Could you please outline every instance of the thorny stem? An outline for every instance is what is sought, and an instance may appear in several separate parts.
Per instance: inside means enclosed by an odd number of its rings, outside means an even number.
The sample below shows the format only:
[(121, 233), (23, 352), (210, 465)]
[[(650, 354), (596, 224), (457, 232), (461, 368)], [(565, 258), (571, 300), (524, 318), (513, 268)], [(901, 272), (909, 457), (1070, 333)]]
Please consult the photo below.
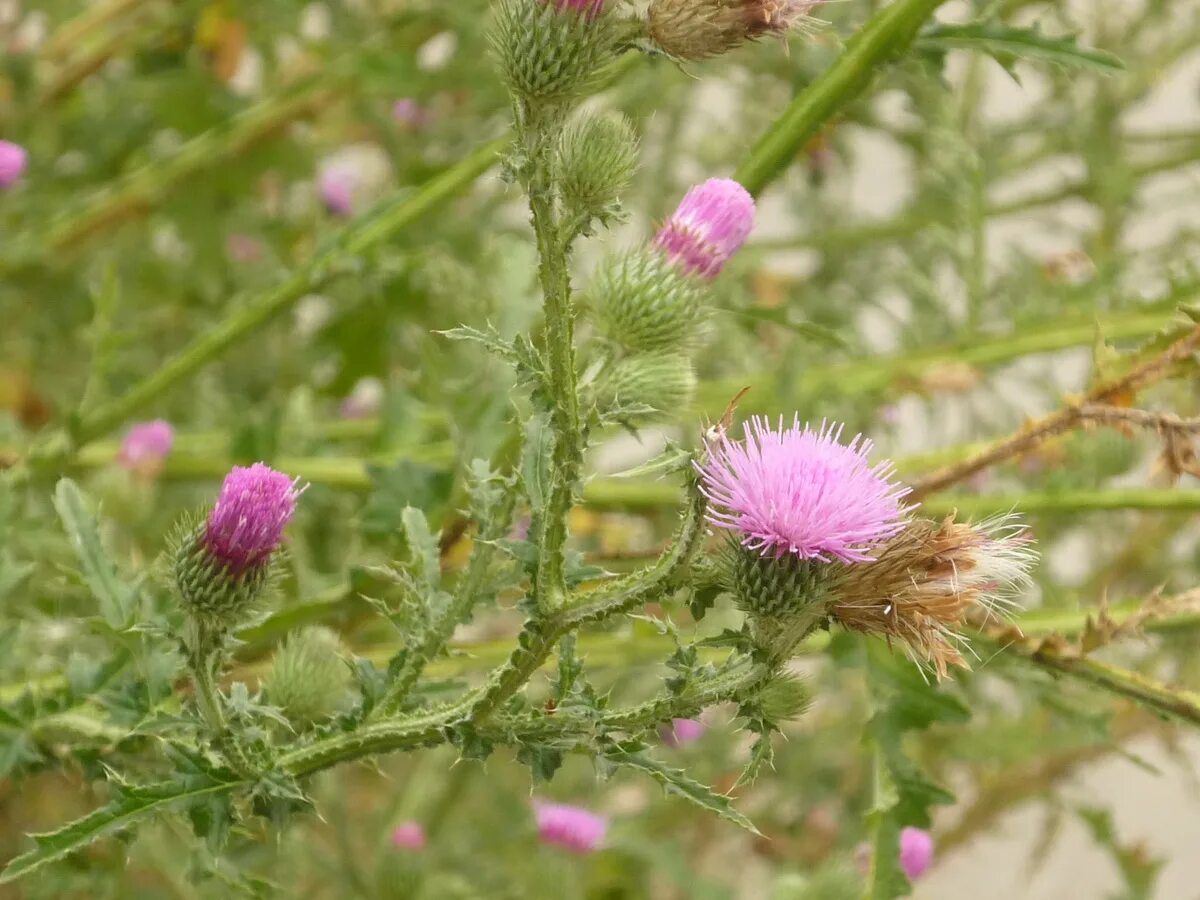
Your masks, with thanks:
[(1106, 405), (1131, 395), (1168, 376), (1173, 365), (1186, 359), (1200, 347), (1200, 326), (1196, 326), (1187, 334), (1125, 375), (1105, 382), (1087, 391), (1084, 404), (1071, 404), (1022, 428), (1018, 433), (995, 442), (965, 461), (936, 471), (914, 483), (911, 498), (920, 499), (970, 477), (978, 472), (1025, 452), (1049, 438), (1075, 428), (1087, 420), (1081, 411), (1088, 405)]
[(525, 158), (530, 211), (539, 257), (539, 278), (544, 297), (545, 343), (548, 365), (547, 379), (554, 439), (552, 455), (553, 477), (544, 510), (537, 511), (542, 531), (534, 593), (535, 606), (544, 613), (560, 607), (567, 593), (563, 568), (568, 516), (580, 476), (583, 449), (575, 361), (573, 304), (568, 267), (569, 239), (559, 223), (552, 174), (556, 111), (524, 102), (518, 107), (517, 136)]

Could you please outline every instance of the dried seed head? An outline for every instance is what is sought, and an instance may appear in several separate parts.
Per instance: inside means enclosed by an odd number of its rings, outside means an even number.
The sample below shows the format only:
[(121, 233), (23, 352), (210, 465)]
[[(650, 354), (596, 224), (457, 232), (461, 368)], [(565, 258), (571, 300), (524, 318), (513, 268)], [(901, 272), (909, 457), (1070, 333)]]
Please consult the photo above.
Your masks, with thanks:
[(655, 0), (649, 7), (647, 22), (649, 37), (663, 52), (677, 59), (698, 60), (722, 54), (746, 42), (768, 35), (783, 35), (805, 19), (820, 0)]
[(960, 523), (952, 515), (940, 522), (918, 518), (876, 551), (874, 561), (837, 567), (831, 575), (832, 617), (846, 628), (902, 642), (914, 658), (930, 663), (942, 679), (950, 666), (968, 667), (959, 648), (965, 642), (959, 631), (969, 611), (979, 607), (986, 615), (1003, 614), (1013, 605), (1011, 594), (1028, 582), (1028, 571), (1036, 557), (1021, 523), (1011, 516), (978, 524)]

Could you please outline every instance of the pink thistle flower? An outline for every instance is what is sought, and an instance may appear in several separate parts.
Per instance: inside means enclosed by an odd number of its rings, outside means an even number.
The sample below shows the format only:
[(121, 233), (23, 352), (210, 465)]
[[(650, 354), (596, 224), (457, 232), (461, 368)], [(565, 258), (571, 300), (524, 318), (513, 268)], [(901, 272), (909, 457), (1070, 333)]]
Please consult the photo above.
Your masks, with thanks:
[(580, 807), (563, 804), (537, 802), (534, 807), (539, 837), (544, 844), (553, 845), (578, 853), (586, 853), (596, 850), (605, 837), (608, 826), (608, 819)]
[(383, 383), (377, 378), (367, 377), (359, 380), (354, 386), (351, 391), (342, 401), (339, 408), (340, 416), (345, 419), (364, 419), (377, 415), (382, 407), (386, 392)]
[(332, 214), (341, 217), (349, 217), (353, 214), (354, 200), (353, 196), (356, 185), (356, 180), (352, 172), (344, 168), (330, 165), (321, 171), (318, 178), (318, 193), (327, 210)]
[(722, 429), (706, 440), (707, 459), (695, 466), (701, 478), (700, 489), (712, 503), (707, 518), (716, 527), (740, 533), (743, 546), (777, 558), (788, 554), (828, 562), (833, 557), (848, 563), (870, 561), (869, 547), (902, 531), (908, 509), (900, 503), (910, 489), (892, 482), (893, 464), (887, 461), (871, 466), (867, 458), (874, 444), (858, 434), (846, 445), (840, 444), (842, 426), (823, 423), (818, 432), (801, 426), (797, 417), (786, 431), (781, 420), (776, 430), (763, 418), (755, 417), (744, 425), (744, 442), (733, 442)]
[(555, 9), (560, 12), (570, 10), (589, 19), (593, 19), (599, 16), (603, 11), (606, 0), (554, 0)]
[(675, 718), (670, 727), (663, 726), (659, 733), (663, 744), (671, 748), (676, 748), (693, 743), (703, 736), (707, 729), (703, 723), (695, 719)]
[(226, 253), (231, 260), (238, 263), (251, 263), (259, 261), (264, 253), (263, 245), (254, 237), (243, 234), (230, 234), (226, 241)]
[(654, 243), (668, 258), (689, 273), (708, 279), (716, 278), (726, 263), (744, 244), (754, 226), (755, 202), (749, 193), (738, 182), (728, 179), (710, 179), (702, 184), (692, 187), (685, 195), (674, 214), (659, 230)]
[(12, 142), (0, 140), (0, 189), (5, 189), (10, 187), (18, 181), (26, 170), (28, 159), (27, 151), (21, 146)]
[(393, 103), (392, 112), (394, 120), (401, 125), (411, 128), (420, 128), (429, 123), (429, 113), (416, 99), (408, 97), (398, 99)]
[(153, 474), (160, 469), (164, 460), (172, 448), (174, 437), (174, 430), (168, 422), (161, 419), (133, 425), (124, 437), (117, 459), (119, 465), (129, 470), (145, 474)]
[(397, 849), (412, 850), (422, 849), (426, 846), (427, 838), (424, 829), (417, 821), (406, 821), (397, 826), (392, 833), (392, 843)]
[(933, 856), (933, 840), (928, 831), (914, 827), (906, 827), (901, 830), (899, 857), (900, 863), (909, 881), (916, 881), (932, 864)]
[(237, 575), (266, 563), (282, 542), (284, 529), (293, 516), (300, 491), (296, 481), (260, 462), (248, 467), (234, 467), (224, 480), (218, 499), (209, 515), (204, 532), (204, 544), (211, 556), (223, 563), (230, 574)]

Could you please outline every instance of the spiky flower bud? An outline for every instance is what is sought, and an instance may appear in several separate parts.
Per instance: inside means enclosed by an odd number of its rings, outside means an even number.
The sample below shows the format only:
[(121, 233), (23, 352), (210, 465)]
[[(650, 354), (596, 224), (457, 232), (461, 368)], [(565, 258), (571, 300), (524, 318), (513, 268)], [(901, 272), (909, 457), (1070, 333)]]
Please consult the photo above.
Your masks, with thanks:
[(808, 684), (800, 677), (784, 673), (775, 676), (761, 689), (756, 699), (757, 705), (768, 720), (775, 722), (785, 722), (800, 718), (812, 703), (812, 692)]
[(217, 501), (204, 522), (184, 533), (174, 554), (174, 575), (182, 602), (190, 614), (215, 624), (230, 624), (251, 605), (268, 579), (273, 557), (282, 543), (284, 529), (294, 514), (299, 491), (295, 480), (259, 462), (249, 467), (234, 467), (224, 481)]
[(28, 154), (23, 147), (10, 141), (0, 140), (0, 189), (5, 189), (14, 185), (22, 176), (27, 166), (28, 160)]
[(852, 566), (839, 566), (831, 573), (832, 617), (847, 629), (877, 635), (905, 646), (913, 658), (931, 664), (939, 678), (945, 677), (949, 666), (968, 667), (957, 646), (958, 632), (971, 609), (980, 609), (985, 616), (1002, 615), (1011, 602), (1010, 594), (1028, 581), (1028, 571), (1037, 557), (1021, 523), (1009, 516), (978, 524), (960, 523), (952, 515), (939, 522), (919, 518), (881, 547), (872, 561)]
[(489, 38), (499, 62), (503, 80), (514, 94), (528, 101), (550, 101), (566, 99), (584, 92), (601, 67), (615, 57), (617, 43), (611, 17), (604, 14), (604, 0), (498, 0)]
[(753, 227), (756, 208), (752, 197), (741, 184), (730, 179), (713, 178), (691, 188), (685, 195), (675, 212), (656, 234), (655, 246), (686, 273), (705, 279), (715, 279), (727, 262), (744, 244)]
[(866, 460), (872, 444), (859, 436), (842, 445), (840, 426), (824, 424), (817, 432), (801, 426), (797, 417), (790, 428), (773, 428), (765, 419), (755, 418), (744, 425), (743, 442), (733, 442), (721, 428), (706, 439), (707, 458), (697, 465), (701, 491), (711, 500), (707, 519), (716, 527), (730, 531), (733, 538), (721, 559), (727, 585), (750, 618), (757, 642), (775, 658), (785, 658), (799, 641), (828, 616), (830, 564), (834, 559), (850, 565), (869, 560), (871, 547), (903, 530), (907, 511), (900, 502), (908, 490), (891, 481), (891, 463), (872, 465)]
[(342, 658), (337, 634), (326, 627), (311, 626), (289, 634), (274, 656), (271, 670), (266, 680), (267, 695), (271, 703), (280, 708), (291, 722), (298, 727), (309, 726), (336, 713), (345, 701), (351, 674)]
[(596, 388), (596, 402), (602, 412), (628, 410), (622, 417), (631, 423), (643, 424), (670, 418), (691, 403), (696, 389), (696, 377), (688, 357), (677, 353), (649, 353), (624, 357), (609, 366), (600, 378)]
[(563, 199), (580, 217), (608, 219), (616, 209), (616, 203), (631, 181), (637, 165), (637, 141), (629, 121), (619, 114), (585, 115), (577, 117), (562, 133), (559, 141), (557, 165), (558, 177)]
[(771, 35), (784, 35), (811, 12), (820, 0), (653, 0), (648, 10), (647, 27), (650, 40), (666, 54), (677, 59), (698, 60), (722, 54), (748, 41)]
[(694, 281), (686, 277), (662, 255), (649, 249), (643, 249), (610, 256), (601, 264), (589, 284), (588, 293), (596, 314), (598, 327), (606, 337), (632, 353), (686, 348), (694, 343), (703, 314), (699, 288)]

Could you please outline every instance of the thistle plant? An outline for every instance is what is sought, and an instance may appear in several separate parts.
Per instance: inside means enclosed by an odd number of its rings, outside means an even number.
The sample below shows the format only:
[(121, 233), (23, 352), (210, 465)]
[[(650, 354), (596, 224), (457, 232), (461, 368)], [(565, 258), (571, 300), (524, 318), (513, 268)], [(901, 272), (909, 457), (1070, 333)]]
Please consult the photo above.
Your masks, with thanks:
[[(1078, 193), (1105, 208), (1093, 298), (1117, 339), (1156, 335), (1129, 355), (1108, 347), (1092, 318), (1005, 332), (987, 302), (1024, 303), (1031, 272), (1000, 283), (987, 256), (988, 166), (1019, 172), (1025, 147), (965, 169), (978, 70), (953, 97), (941, 68), (950, 50), (1115, 71), (1107, 54), (1020, 24), (1029, 4), (973, 4), (970, 24), (937, 24), (938, 0), (843, 5), (809, 0), (494, 0), (486, 18), (451, 4), (417, 4), (355, 33), (346, 54), (325, 59), (316, 25), (295, 79), (189, 140), (140, 150), (107, 190), (83, 193), (47, 222), (23, 225), (27, 199), (88, 175), (89, 157), (50, 144), (30, 117), (0, 149), (0, 212), (22, 226), (0, 240), (0, 266), (23, 301), (26, 282), (87, 299), (90, 363), (79, 408), (63, 408), (68, 389), (18, 385), (0, 399), (33, 436), (0, 450), (0, 599), (27, 592), (43, 605), (9, 639), (23, 662), (0, 709), (2, 774), (88, 779), (96, 809), (20, 848), (0, 882), (38, 873), (63, 894), (74, 873), (118, 869), (101, 838), (136, 833), (132, 853), (161, 856), (172, 879), (183, 834), (197, 891), (261, 893), (296, 870), (338, 869), (338, 895), (519, 896), (491, 855), (506, 846), (551, 867), (569, 895), (611, 894), (604, 873), (649, 865), (628, 850), (659, 809), (642, 790), (662, 786), (669, 816), (717, 816), (693, 837), (768, 832), (783, 857), (824, 862), (777, 877), (772, 897), (901, 896), (1011, 794), (979, 778), (973, 808), (951, 827), (933, 815), (960, 754), (993, 763), (992, 744), (1027, 747), (1051, 710), (1077, 726), (1079, 759), (1095, 749), (1099, 717), (1075, 709), (1085, 688), (1196, 725), (1200, 703), (1191, 692), (1088, 655), (1123, 638), (1156, 631), (1167, 646), (1196, 618), (1194, 595), (1076, 610), (1077, 593), (1042, 591), (1038, 548), (1065, 535), (1039, 518), (1037, 543), (1021, 512), (1195, 506), (1185, 491), (1093, 491), (1095, 481), (1141, 474), (1121, 444), (1144, 432), (1156, 438), (1155, 478), (1194, 478), (1196, 420), (1135, 405), (1148, 389), (1194, 375), (1198, 316), (1169, 327), (1165, 308), (1117, 309), (1121, 193), (1137, 173), (1095, 158)], [(931, 398), (933, 424), (999, 362), (1096, 343), (1093, 381), (1009, 435), (904, 460), (905, 398)], [(914, 208), (895, 221), (853, 227), (813, 184), (838, 174), (846, 128), (886, 133), (914, 154)], [(14, 81), (57, 72), (36, 103), (48, 109), (121, 52), (123, 4), (105, 5), (64, 29)], [(400, 189), (374, 206), (355, 170), (317, 164), (330, 121), (361, 115), (349, 132), (379, 138)], [(195, 30), (164, 22), (149, 59), (194, 30), (213, 79), (237, 93), (255, 65), (222, 66), (239, 33), (218, 3)], [(735, 71), (740, 101), (685, 160), (692, 108), (676, 94)], [(313, 157), (284, 190), (273, 171), (231, 173), (252, 150), (284, 133)], [(179, 342), (176, 319), (149, 303), (134, 317), (120, 299), (128, 282), (169, 285), (198, 334)], [(186, 241), (173, 231), (169, 199), (205, 200), (228, 241)], [(871, 303), (902, 324), (898, 352), (864, 360), (844, 349), (867, 343)], [(823, 257), (802, 280), (774, 275), (762, 260), (801, 245)], [(144, 237), (70, 267), (66, 257), (125, 222)], [(1120, 101), (1099, 96), (1088, 153), (1113, 146)], [(880, 83), (904, 93), (919, 128), (861, 101)], [(202, 242), (230, 256), (216, 277), (177, 277)], [(1102, 818), (1086, 812), (1096, 835), (1135, 877), (1143, 870)], [(1113, 570), (1174, 533), (1128, 530)], [(51, 542), (14, 525), (52, 508), (67, 536)], [(634, 447), (643, 455), (631, 471), (603, 476), (605, 453)], [(1013, 762), (1021, 788), (1071, 767), (1055, 758), (1039, 769)], [(1187, 645), (1139, 660), (1187, 676)], [(87, 318), (65, 304), (38, 323), (39, 336)], [(580, 797), (591, 777), (623, 779), (629, 793)], [(161, 328), (179, 350), (162, 359), (135, 335)], [(781, 196), (811, 230), (779, 237)], [(1016, 726), (997, 695), (1020, 694), (1034, 711)], [(1086, 290), (1058, 285), (1052, 312), (1063, 316)], [(470, 809), (469, 841), (446, 838), (458, 806)], [(111, 512), (138, 501), (147, 507), (123, 530)], [(9, 129), (12, 93), (0, 79), (0, 126)], [(871, 839), (852, 866), (859, 822)], [(44, 598), (84, 612), (54, 617)], [(248, 358), (217, 359), (253, 340)], [(1013, 489), (1050, 471), (1041, 490)], [(465, 189), (495, 165), (502, 177)], [(204, 369), (193, 392), (171, 391)], [(896, 239), (904, 254), (867, 247)], [(823, 28), (848, 40), (810, 41)]]

